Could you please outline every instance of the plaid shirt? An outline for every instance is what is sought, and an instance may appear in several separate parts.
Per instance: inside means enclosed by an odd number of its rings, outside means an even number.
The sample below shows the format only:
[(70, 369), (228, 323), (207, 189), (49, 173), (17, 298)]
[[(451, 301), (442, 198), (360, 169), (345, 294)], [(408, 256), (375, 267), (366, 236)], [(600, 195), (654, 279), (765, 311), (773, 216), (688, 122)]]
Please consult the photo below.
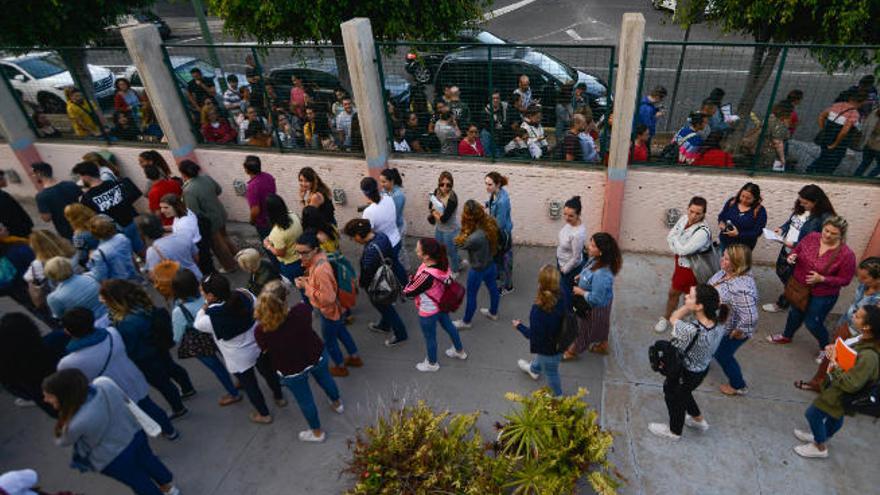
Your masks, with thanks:
[(758, 310), (757, 306), (758, 294), (754, 278), (749, 274), (739, 276), (725, 280), (725, 273), (722, 269), (707, 282), (718, 290), (721, 302), (729, 306), (731, 311), (730, 318), (726, 325), (730, 331), (738, 330), (744, 333), (747, 337), (751, 337), (756, 328), (758, 319)]

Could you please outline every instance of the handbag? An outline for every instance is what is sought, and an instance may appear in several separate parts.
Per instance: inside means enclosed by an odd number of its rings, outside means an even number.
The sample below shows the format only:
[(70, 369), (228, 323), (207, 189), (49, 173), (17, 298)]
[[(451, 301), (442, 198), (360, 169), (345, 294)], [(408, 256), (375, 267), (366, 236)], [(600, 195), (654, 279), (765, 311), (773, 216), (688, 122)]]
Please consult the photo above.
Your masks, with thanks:
[(702, 251), (686, 256), (686, 259), (690, 262), (692, 270), (698, 283), (703, 284), (707, 282), (716, 273), (720, 270), (720, 246), (718, 242), (711, 242), (711, 233), (707, 227), (704, 226), (700, 229), (705, 229), (709, 235), (710, 245)]
[(400, 295), (401, 289), (400, 283), (393, 270), (391, 260), (385, 258), (378, 246), (375, 243), (371, 245), (379, 255), (381, 262), (372, 279), (368, 287), (368, 295), (371, 301), (374, 305), (381, 306), (392, 304)]
[(125, 405), (143, 429), (147, 435), (154, 438), (159, 436), (162, 431), (160, 425), (129, 398), (126, 398)]
[(33, 265), (31, 265), (31, 276), (32, 280), (28, 282), (28, 294), (32, 303), (36, 309), (41, 309), (45, 307), (47, 303), (47, 297), (50, 291), (48, 283), (46, 279), (38, 280)]
[[(786, 282), (783, 295), (786, 300), (794, 307), (800, 311), (805, 312), (811, 297), (811, 287), (796, 280), (792, 272), (792, 276)], [(840, 253), (840, 247), (838, 247), (825, 266), (819, 273), (826, 272), (836, 260)]]
[(185, 359), (195, 357), (204, 357), (216, 355), (217, 349), (214, 339), (210, 334), (198, 331), (193, 326), (194, 318), (191, 312), (182, 304), (176, 305), (181, 311), (187, 321), (187, 325), (178, 347), (178, 359)]

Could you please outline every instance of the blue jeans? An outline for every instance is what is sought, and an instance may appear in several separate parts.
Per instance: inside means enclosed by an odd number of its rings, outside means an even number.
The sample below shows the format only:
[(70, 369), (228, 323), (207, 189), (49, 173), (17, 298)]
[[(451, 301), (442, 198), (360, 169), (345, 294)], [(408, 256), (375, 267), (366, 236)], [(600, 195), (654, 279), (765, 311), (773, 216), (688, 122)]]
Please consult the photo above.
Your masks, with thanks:
[(530, 368), (533, 373), (539, 374), (543, 373), (549, 386), (556, 396), (562, 396), (561, 381), (558, 370), (561, 359), (561, 354), (551, 355), (546, 355), (536, 354), (531, 363)]
[(313, 395), (309, 386), (308, 377), (311, 375), (332, 402), (339, 400), (340, 396), (338, 388), (328, 369), (329, 356), (325, 350), (318, 362), (314, 365), (295, 375), (285, 376), (280, 377), (281, 384), (287, 387), (291, 391), (309, 426), (313, 430), (320, 429), (320, 421)]
[(441, 326), (448, 334), (456, 350), (460, 352), (463, 348), (458, 331), (452, 323), (448, 313), (443, 312), (439, 312), (430, 316), (419, 316), (420, 325), (426, 344), (428, 361), (432, 364), (437, 363), (436, 324), (439, 322)]
[(512, 248), (502, 255), (500, 264), (498, 262), (498, 273), (497, 277), (500, 279), (502, 287), (509, 290), (513, 288), (513, 248)]
[(219, 358), (215, 355), (211, 356), (197, 356), (197, 359), (215, 375), (229, 395), (236, 397), (238, 397), (239, 393), (232, 381), (229, 373)]
[(164, 495), (158, 486), (172, 483), (173, 476), (166, 466), (161, 462), (151, 450), (144, 431), (140, 430), (135, 435), (133, 439), (126, 448), (113, 459), (101, 472), (105, 475), (114, 479), (128, 486), (137, 495)]
[(120, 232), (126, 236), (131, 243), (133, 252), (139, 255), (144, 251), (145, 247), (134, 220), (127, 226), (119, 228)]
[(821, 350), (828, 344), (829, 336), (824, 323), (826, 318), (838, 299), (838, 295), (833, 295), (829, 296), (811, 296), (805, 312), (803, 312), (793, 306), (790, 307), (785, 328), (783, 335), (788, 338), (791, 339), (802, 324), (803, 323), (816, 339)]
[(330, 320), (320, 313), (322, 336), (325, 343), (325, 348), (338, 367), (344, 365), (344, 359), (339, 346), (339, 340), (343, 343), (349, 355), (355, 355), (358, 351), (354, 340), (345, 325), (343, 319), (335, 320)]
[(466, 307), (463, 320), (467, 323), (470, 323), (476, 311), (477, 297), (480, 285), (484, 283), (489, 291), (490, 301), (490, 314), (497, 315), (498, 311), (500, 296), (496, 281), (496, 265), (491, 263), (481, 271), (471, 268), (468, 273), (466, 288)]
[(394, 334), (397, 340), (406, 340), (408, 336), (406, 328), (395, 308), (392, 304), (384, 305), (377, 305), (371, 302), (381, 316), (378, 326), (384, 329), (390, 329)]
[(871, 174), (867, 175), (867, 177), (877, 177), (880, 173), (880, 151), (875, 151), (865, 146), (862, 152), (862, 160), (860, 164), (853, 174), (854, 177), (860, 177), (867, 170), (876, 159), (878, 162), (878, 166), (874, 168)]
[(810, 405), (805, 412), (805, 417), (808, 422), (816, 444), (823, 444), (829, 439), (842, 427), (844, 420), (844, 415), (836, 419), (819, 409), (814, 405)]
[(557, 268), (560, 269), (560, 287), (566, 298), (565, 301), (572, 301), (573, 297), (573, 288), (575, 284), (575, 279), (582, 271), (585, 263), (583, 259), (579, 264), (572, 268), (570, 272), (562, 274), (560, 265), (557, 262)]
[(747, 339), (733, 339), (727, 335), (722, 338), (721, 342), (714, 355), (714, 357), (718, 362), (728, 379), (730, 386), (738, 390), (745, 388), (746, 384), (742, 375), (741, 368), (734, 355), (741, 346), (749, 340)]
[[(291, 263), (287, 263), (279, 262), (278, 268), (280, 273), (292, 283), (293, 283), (296, 278), (304, 275), (305, 273), (304, 269), (303, 269), (301, 260)], [(302, 298), (302, 302), (306, 304), (311, 309), (311, 305), (306, 296), (304, 289), (299, 289)], [(259, 296), (259, 294), (255, 294), (255, 296)]]
[(449, 259), (450, 269), (454, 272), (458, 272), (460, 267), (460, 259), (456, 245), (454, 243), (454, 239), (460, 232), (460, 228), (452, 232), (445, 232), (435, 228), (435, 239), (446, 247), (447, 253)]
[(398, 244), (392, 247), (393, 253), (394, 255), (392, 261), (392, 268), (394, 272), (402, 286), (406, 285), (408, 281), (408, 276), (406, 271), (400, 261), (400, 252), (403, 246), (403, 238)]
[(175, 429), (172, 425), (165, 411), (162, 409), (147, 395), (139, 401), (136, 404), (149, 416), (160, 425), (163, 434), (170, 435), (174, 433)]

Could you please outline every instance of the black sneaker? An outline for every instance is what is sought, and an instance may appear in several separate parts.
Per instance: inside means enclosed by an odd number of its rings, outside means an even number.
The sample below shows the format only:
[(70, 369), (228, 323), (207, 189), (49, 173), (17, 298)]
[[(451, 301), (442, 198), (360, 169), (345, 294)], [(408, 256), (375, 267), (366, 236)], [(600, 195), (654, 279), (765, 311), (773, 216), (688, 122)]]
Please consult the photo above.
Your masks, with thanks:
[(192, 390), (186, 391), (181, 393), (181, 398), (185, 400), (191, 398), (195, 396), (197, 392), (195, 389), (190, 389)]
[(368, 329), (373, 332), (380, 333), (388, 333), (392, 330), (389, 328), (384, 328), (380, 326), (377, 322), (370, 322), (368, 325)]
[(161, 436), (167, 440), (172, 441), (176, 441), (180, 438), (180, 434), (178, 430), (174, 430), (172, 433), (168, 434), (169, 433), (162, 432)]
[(503, 288), (499, 289), (499, 292), (501, 296), (509, 295), (515, 291), (515, 287), (512, 287), (508, 288)]
[(403, 343), (407, 340), (407, 338), (399, 339), (395, 336), (390, 337), (392, 338), (386, 339), (384, 343), (386, 347), (394, 347), (399, 345)]
[(189, 412), (187, 408), (183, 408), (183, 409), (174, 412), (173, 411), (171, 415), (169, 415), (169, 419), (173, 421), (174, 420), (180, 419), (186, 416)]

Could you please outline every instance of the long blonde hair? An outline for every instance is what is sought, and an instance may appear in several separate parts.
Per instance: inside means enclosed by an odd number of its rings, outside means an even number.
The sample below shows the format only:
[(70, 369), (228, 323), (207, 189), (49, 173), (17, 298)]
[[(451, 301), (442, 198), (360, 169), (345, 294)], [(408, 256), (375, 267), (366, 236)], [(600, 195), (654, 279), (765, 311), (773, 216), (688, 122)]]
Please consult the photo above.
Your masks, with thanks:
[(77, 252), (68, 240), (49, 230), (40, 229), (32, 231), (29, 237), (29, 244), (38, 260), (44, 263), (50, 259), (57, 256), (70, 258)]
[(89, 229), (88, 225), (91, 218), (95, 216), (96, 212), (90, 208), (80, 203), (71, 203), (64, 208), (64, 214), (65, 218), (70, 224), (75, 231), (88, 231)]
[(254, 317), (258, 322), (264, 332), (271, 332), (277, 330), (287, 318), (289, 311), (289, 307), (287, 303), (288, 292), (285, 286), (279, 280), (273, 280), (265, 285), (258, 298), (254, 312)]
[(497, 223), (493, 217), (487, 214), (481, 205), (474, 200), (470, 199), (465, 202), (462, 213), (461, 222), (461, 229), (460, 233), (455, 239), (455, 244), (463, 244), (469, 235), (479, 228), (484, 231), (490, 246), (490, 251), (492, 255), (496, 254), (498, 249), (499, 231)]
[(535, 302), (542, 310), (549, 313), (555, 308), (560, 297), (560, 275), (558, 269), (554, 266), (550, 264), (545, 264), (540, 269), (538, 275), (538, 290)]

